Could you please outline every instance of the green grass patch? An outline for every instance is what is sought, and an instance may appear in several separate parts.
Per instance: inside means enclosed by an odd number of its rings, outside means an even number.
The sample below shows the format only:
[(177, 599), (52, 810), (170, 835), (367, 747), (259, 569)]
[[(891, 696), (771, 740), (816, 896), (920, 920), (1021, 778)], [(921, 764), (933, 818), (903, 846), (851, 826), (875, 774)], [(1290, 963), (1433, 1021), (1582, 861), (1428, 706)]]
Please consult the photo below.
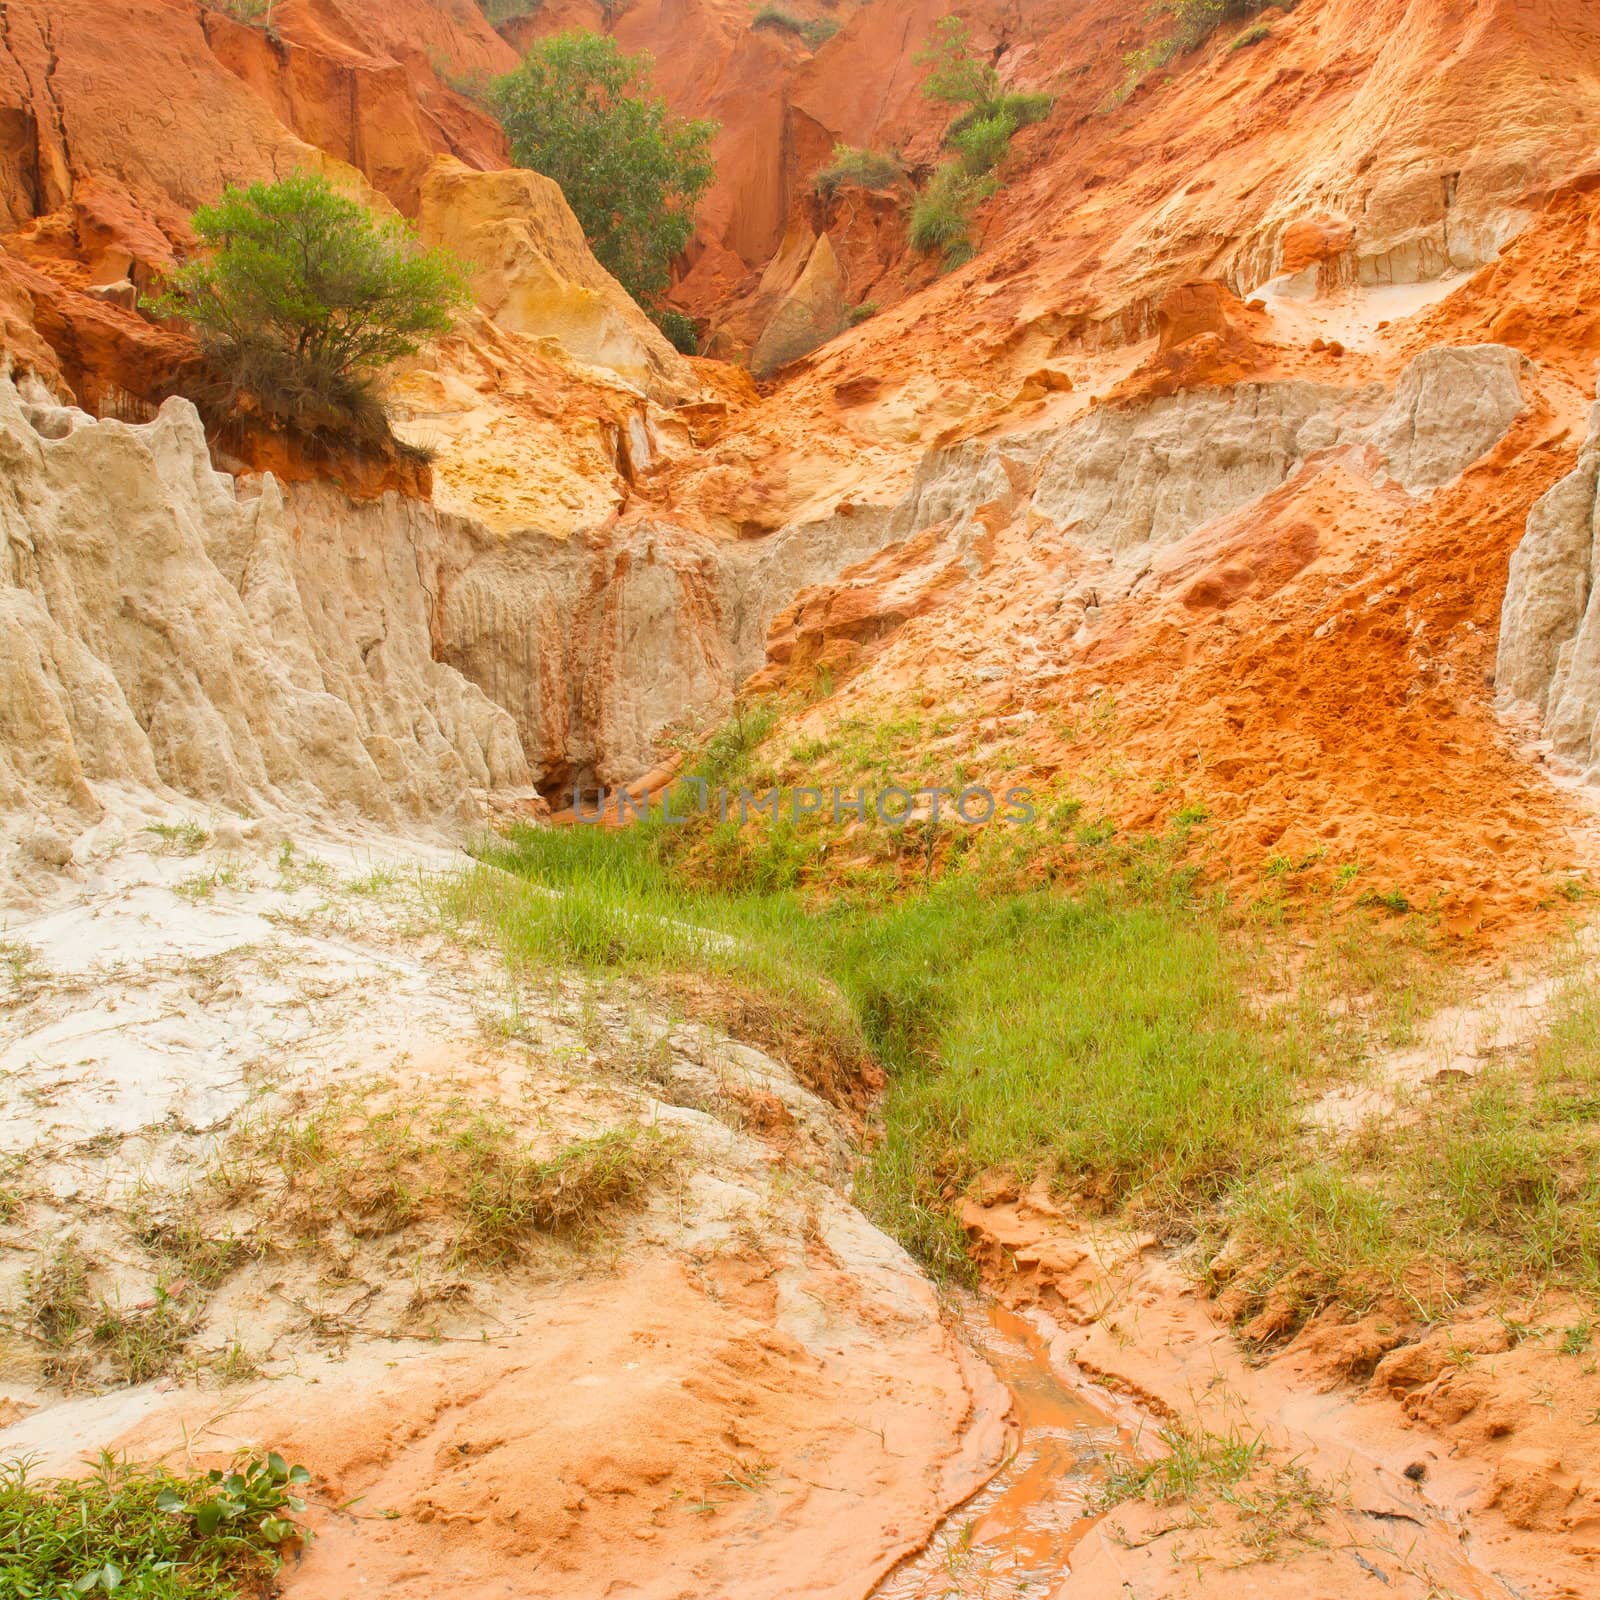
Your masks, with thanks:
[(1285, 1173), (1265, 1173), (1241, 1195), (1237, 1211), (1244, 1228), (1275, 1259), (1295, 1262), (1299, 1291), (1308, 1299), (1357, 1304), (1396, 1295), (1431, 1316), (1480, 1291), (1543, 1289), (1572, 1292), (1600, 1303), (1600, 984), (1580, 979), (1567, 992), (1551, 1028), (1527, 1061), (1495, 1064), (1469, 1079), (1448, 1077), (1418, 1092), (1402, 1108), (1373, 1119), (1354, 1136)]
[(201, 824), (190, 819), (176, 824), (160, 823), (148, 826), (144, 831), (153, 835), (158, 839), (166, 852), (192, 856), (209, 844), (210, 834)]
[[(1245, 1241), (1221, 1274), (1246, 1271), (1259, 1300), (1290, 1274), (1306, 1304), (1368, 1305), (1398, 1292), (1415, 1308), (1481, 1287), (1538, 1284), (1586, 1290), (1600, 1278), (1600, 990), (1570, 1013), (1534, 1058), (1431, 1087), (1351, 1139), (1305, 1121), (1306, 1102), (1330, 1085), (1361, 1080), (1369, 1053), (1402, 1047), (1450, 986), (1423, 915), (1401, 915), (1385, 895), (1353, 910), (1325, 898), (1299, 907), (1291, 936), (1259, 896), (1234, 903), (1202, 886), (1208, 807), (1191, 797), (1158, 833), (1135, 832), (1062, 791), (1036, 791), (1031, 825), (884, 825), (792, 816), (666, 825), (657, 814), (628, 828), (519, 829), (482, 845), (480, 866), (429, 887), (433, 906), (449, 922), (487, 929), (515, 968), (634, 975), (670, 1002), (688, 978), (699, 984), (696, 1014), (808, 1067), (802, 1078), (860, 1111), (880, 1070), (888, 1078), (855, 1194), (871, 1215), (941, 1273), (968, 1272), (959, 1205), (986, 1172), (1043, 1180), (1082, 1209), (1125, 1216), (1175, 1237)], [(753, 706), (715, 733), (689, 769), (716, 785), (966, 783), (1008, 763), (1003, 742), (977, 747), (955, 719), (911, 713), (875, 723), (838, 716), (817, 736), (776, 737), (773, 707)], [(1266, 864), (1266, 882), (1295, 882), (1315, 855)]]
[(282, 1551), (301, 1538), (293, 1518), (305, 1508), (298, 1492), (310, 1479), (304, 1467), (291, 1467), (276, 1455), (243, 1461), (234, 1471), (184, 1477), (103, 1456), (88, 1477), (52, 1480), (36, 1476), (25, 1461), (0, 1465), (0, 1592), (26, 1600), (75, 1600), (79, 1596), (124, 1595), (145, 1600), (237, 1600), (267, 1594)]
[(961, 161), (951, 161), (940, 166), (912, 205), (907, 238), (913, 249), (924, 254), (941, 253), (946, 269), (960, 265), (976, 253), (970, 233), (978, 206), (996, 192), (997, 185), (991, 175), (970, 173)]
[(617, 832), (588, 827), (520, 830), (487, 851), (487, 863), (442, 887), (438, 905), (447, 917), (486, 923), (515, 965), (663, 976), (688, 970), (709, 975), (827, 1036), (840, 1059), (877, 1060), (890, 1074), (882, 1137), (859, 1180), (858, 1194), (871, 1213), (943, 1272), (967, 1270), (951, 1204), (980, 1173), (1001, 1166), (1026, 1177), (1041, 1172), (1100, 1208), (1130, 1203), (1164, 1215), (1203, 1206), (1282, 1149), (1293, 1128), (1294, 1084), (1310, 1070), (1310, 1052), (1294, 1017), (1264, 1028), (1248, 1006), (1245, 960), (1180, 872), (1106, 883), (1072, 897), (1049, 889), (993, 892), (989, 868), (959, 871), (886, 905), (881, 896), (808, 897), (755, 875), (746, 888), (705, 888), (687, 867), (682, 836), (654, 822)]

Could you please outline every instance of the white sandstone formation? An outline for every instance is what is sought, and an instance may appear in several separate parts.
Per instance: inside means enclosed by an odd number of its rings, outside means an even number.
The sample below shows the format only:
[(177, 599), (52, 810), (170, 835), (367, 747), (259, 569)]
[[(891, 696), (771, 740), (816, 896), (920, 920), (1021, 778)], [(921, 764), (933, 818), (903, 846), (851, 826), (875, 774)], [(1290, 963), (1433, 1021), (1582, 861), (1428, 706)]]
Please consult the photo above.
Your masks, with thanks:
[(512, 720), (455, 670), (432, 658), (428, 597), (418, 577), (411, 522), (425, 512), (392, 495), (358, 523), (309, 522), (294, 518), (270, 475), (250, 498), (212, 469), (200, 420), (188, 402), (172, 399), (149, 425), (97, 420), (0, 379), (0, 807), (97, 816), (96, 783), (174, 790), (237, 810), (282, 807), (323, 814), (354, 813), (381, 822), (463, 820), (476, 814), (472, 790), (528, 784), (528, 768)]
[(1512, 556), (1502, 614), (1496, 681), (1506, 707), (1530, 705), (1543, 719), (1543, 731), (1557, 754), (1593, 772), (1600, 747), (1600, 611), (1594, 596), (1597, 524), (1597, 492), (1600, 488), (1600, 404), (1590, 412), (1588, 433), (1575, 470), (1556, 484), (1532, 507), (1523, 539)]

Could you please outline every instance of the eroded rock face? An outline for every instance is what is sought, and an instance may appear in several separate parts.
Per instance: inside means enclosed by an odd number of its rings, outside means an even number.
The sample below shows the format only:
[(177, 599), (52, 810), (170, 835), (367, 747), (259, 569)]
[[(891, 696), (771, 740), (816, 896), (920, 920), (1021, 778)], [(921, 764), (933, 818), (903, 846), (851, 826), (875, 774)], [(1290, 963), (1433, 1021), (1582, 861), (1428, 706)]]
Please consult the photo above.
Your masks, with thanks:
[(794, 525), (760, 544), (733, 544), (651, 519), (617, 524), (582, 538), (562, 540), (531, 532), (481, 551), (467, 566), (440, 569), (438, 631), (440, 655), (514, 715), (538, 782), (547, 788), (629, 782), (655, 764), (660, 733), (687, 713), (715, 714), (763, 661), (769, 622), (798, 590), (830, 579), (889, 538), (888, 517), (879, 510)]
[(759, 375), (765, 375), (816, 348), (848, 325), (848, 315), (843, 274), (827, 233), (816, 239), (798, 279), (782, 298), (762, 332), (751, 355), (751, 368)]
[(1528, 704), (1543, 717), (1544, 731), (1558, 754), (1591, 769), (1600, 750), (1600, 608), (1594, 600), (1597, 524), (1597, 493), (1600, 489), (1600, 407), (1590, 412), (1588, 432), (1576, 469), (1536, 502), (1528, 518), (1526, 535), (1512, 556), (1502, 618), (1495, 682), (1506, 702)]
[(432, 659), (429, 604), (414, 556), (418, 526), (438, 523), (432, 510), (394, 495), (360, 509), (323, 489), (293, 511), (270, 476), (251, 500), (211, 467), (201, 424), (191, 405), (175, 399), (147, 426), (96, 420), (0, 381), (0, 640), (0, 804), (97, 813), (96, 782), (170, 788), (241, 810), (275, 804), (379, 819), (465, 820), (476, 815), (472, 790), (527, 784), (527, 765), (512, 720), (458, 673)]
[(1428, 350), (1407, 368), (1392, 393), (1379, 384), (1350, 389), (1295, 380), (1186, 391), (1139, 405), (1098, 408), (1066, 429), (931, 452), (919, 470), (914, 491), (896, 511), (897, 523), (907, 534), (1014, 493), (1017, 476), (1028, 480), (1030, 508), (1087, 545), (1115, 552), (1172, 541), (1281, 485), (1311, 454), (1340, 446), (1370, 444), (1380, 452), (1390, 474), (1412, 493), (1448, 483), (1503, 435), (1524, 404), (1518, 378), (1526, 359), (1500, 346)]
[(471, 268), (474, 297), (483, 311), (505, 332), (556, 339), (573, 360), (610, 370), (660, 401), (681, 398), (698, 388), (689, 366), (620, 285), (595, 259), (558, 185), (542, 175), (522, 168), (479, 173), (453, 158), (440, 157), (422, 182), (419, 229), (426, 242), (450, 249)]
[(1427, 350), (1405, 369), (1392, 391), (1377, 383), (1354, 390), (1297, 381), (1242, 383), (1095, 409), (1062, 427), (935, 450), (926, 455), (910, 492), (885, 515), (885, 534), (866, 558), (842, 571), (837, 581), (804, 591), (774, 617), (758, 688), (774, 688), (819, 668), (842, 669), (894, 636), (907, 622), (943, 608), (992, 568), (1000, 531), (1026, 525), (1030, 549), (1052, 549), (1063, 573), (1079, 572), (1078, 599), (1093, 607), (1130, 593), (1153, 573), (1157, 587), (1182, 588), (1195, 608), (1275, 588), (1316, 557), (1316, 527), (1298, 522), (1271, 552), (1246, 549), (1219, 563), (1214, 549), (1202, 565), (1223, 571), (1202, 578), (1184, 570), (1184, 541), (1265, 501), (1317, 457), (1347, 464), (1378, 486), (1393, 480), (1415, 497), (1447, 485), (1494, 447), (1524, 410), (1525, 357), (1499, 346)]

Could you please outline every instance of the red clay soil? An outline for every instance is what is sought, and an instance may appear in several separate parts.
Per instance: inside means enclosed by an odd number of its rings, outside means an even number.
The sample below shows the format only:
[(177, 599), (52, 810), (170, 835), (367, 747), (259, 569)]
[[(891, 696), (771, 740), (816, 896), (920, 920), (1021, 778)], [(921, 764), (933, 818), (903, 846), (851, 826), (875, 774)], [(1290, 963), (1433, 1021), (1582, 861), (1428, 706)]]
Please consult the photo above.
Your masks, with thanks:
[[(1542, 404), (1525, 415), (1493, 454), (1456, 484), (1419, 504), (1334, 466), (1305, 474), (1158, 564), (1160, 601), (1127, 602), (1128, 623), (1110, 628), (1072, 667), (1068, 696), (1113, 695), (1116, 721), (1103, 740), (1148, 779), (1169, 778), (1170, 789), (1121, 811), (1127, 827), (1153, 827), (1187, 804), (1208, 808), (1213, 853), (1246, 881), (1273, 860), (1302, 864), (1299, 887), (1331, 888), (1341, 867), (1360, 866), (1348, 894), (1401, 891), (1413, 906), (1438, 908), (1450, 932), (1491, 931), (1551, 900), (1577, 849), (1569, 833), (1579, 818), (1493, 715), (1491, 680), (1507, 560), (1522, 534), (1528, 505), (1573, 463), (1571, 430)], [(1059, 749), (1068, 772), (1085, 757)]]
[[(1448, 1594), (1463, 1600), (1586, 1600), (1600, 1589), (1600, 1487), (1593, 1474), (1600, 1382), (1592, 1351), (1562, 1349), (1566, 1327), (1584, 1326), (1583, 1307), (1547, 1298), (1494, 1314), (1464, 1309), (1451, 1325), (1427, 1329), (1388, 1306), (1357, 1320), (1326, 1312), (1287, 1336), (1230, 1328), (1230, 1296), (1211, 1301), (1189, 1272), (1151, 1238), (1083, 1226), (1038, 1189), (994, 1198), (967, 1206), (965, 1221), (988, 1285), (1007, 1306), (1042, 1308), (1054, 1322), (1054, 1358), (1133, 1402), (1141, 1414), (1264, 1445), (1286, 1478), (1245, 1480), (1227, 1494), (1200, 1474), (1191, 1491), (1170, 1505), (1133, 1501), (1097, 1524), (1073, 1553), (1070, 1574), (1051, 1594), (1058, 1600), (1095, 1600), (1122, 1592), (1158, 1600), (1320, 1600), (1374, 1594), (1422, 1600)], [(1302, 1485), (1322, 1491), (1326, 1503), (1297, 1512), (1293, 1492)]]

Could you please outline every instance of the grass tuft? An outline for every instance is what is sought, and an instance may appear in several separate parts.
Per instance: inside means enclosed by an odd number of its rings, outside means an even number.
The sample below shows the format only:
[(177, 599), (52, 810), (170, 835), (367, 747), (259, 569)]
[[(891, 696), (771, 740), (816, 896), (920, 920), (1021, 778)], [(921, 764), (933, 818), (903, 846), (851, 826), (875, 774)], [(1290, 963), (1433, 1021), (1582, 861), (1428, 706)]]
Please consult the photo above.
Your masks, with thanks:
[(828, 165), (818, 171), (814, 179), (814, 188), (819, 195), (830, 197), (846, 186), (872, 189), (890, 188), (905, 178), (904, 166), (897, 156), (884, 152), (841, 144), (836, 144)]
[(963, 263), (976, 252), (970, 233), (977, 208), (997, 190), (992, 176), (972, 174), (961, 162), (953, 161), (941, 165), (912, 205), (907, 239), (914, 249), (924, 254), (941, 253), (947, 270)]
[(144, 830), (157, 838), (166, 852), (190, 856), (196, 854), (210, 842), (210, 833), (199, 823), (191, 819), (175, 824), (162, 823), (150, 825)]
[(593, 1239), (616, 1214), (640, 1205), (678, 1153), (674, 1140), (656, 1130), (628, 1125), (545, 1152), (531, 1148), (491, 1106), (471, 1103), (460, 1096), (401, 1095), (395, 1085), (332, 1088), (288, 1115), (275, 1112), (235, 1132), (219, 1155), (207, 1181), (226, 1204), (251, 1204), (262, 1216), (263, 1230), (276, 1225), (301, 1239), (326, 1239), (337, 1230), (354, 1238), (382, 1239), (412, 1226), (436, 1227), (453, 1257), (502, 1265), (516, 1259), (541, 1235), (581, 1242)]
[(39, 953), (33, 946), (18, 940), (0, 939), (0, 979), (3, 979), (12, 997), (19, 1000), (27, 998), (41, 987), (48, 976), (49, 970)]
[(1218, 1505), (1229, 1508), (1238, 1520), (1239, 1536), (1250, 1560), (1271, 1560), (1287, 1546), (1319, 1543), (1319, 1528), (1335, 1497), (1298, 1460), (1278, 1461), (1263, 1435), (1248, 1436), (1233, 1428), (1221, 1435), (1193, 1425), (1174, 1424), (1161, 1430), (1159, 1437), (1164, 1452), (1157, 1460), (1115, 1468), (1102, 1485), (1099, 1498), (1102, 1510), (1139, 1498), (1157, 1505), (1182, 1504), (1194, 1518), (1203, 1519)]

